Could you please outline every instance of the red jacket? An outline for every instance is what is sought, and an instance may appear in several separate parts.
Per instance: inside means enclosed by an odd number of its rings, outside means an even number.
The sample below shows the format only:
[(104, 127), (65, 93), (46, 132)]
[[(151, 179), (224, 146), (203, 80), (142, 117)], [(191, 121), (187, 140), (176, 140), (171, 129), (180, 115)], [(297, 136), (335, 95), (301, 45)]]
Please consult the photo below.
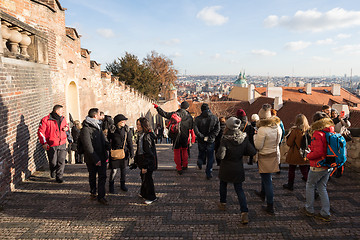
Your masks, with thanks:
[(61, 117), (61, 122), (60, 131), (56, 120), (49, 115), (45, 117), (41, 120), (38, 131), (38, 134), (39, 140), (42, 145), (47, 144), (51, 147), (62, 145), (66, 143), (67, 137), (66, 133), (63, 129), (65, 128), (63, 127), (68, 127), (65, 117)]
[[(312, 136), (312, 138), (310, 146), (309, 146), (311, 151), (307, 156), (307, 157), (310, 161), (310, 166), (313, 167), (317, 167), (316, 164), (317, 162), (322, 160), (325, 159), (326, 155), (327, 147), (327, 143), (325, 133), (322, 131), (329, 132), (334, 132), (334, 127), (332, 122), (330, 123), (327, 118), (324, 120), (322, 119), (316, 122), (318, 127), (319, 126), (318, 130), (315, 130)], [(318, 123), (319, 121), (321, 124)]]

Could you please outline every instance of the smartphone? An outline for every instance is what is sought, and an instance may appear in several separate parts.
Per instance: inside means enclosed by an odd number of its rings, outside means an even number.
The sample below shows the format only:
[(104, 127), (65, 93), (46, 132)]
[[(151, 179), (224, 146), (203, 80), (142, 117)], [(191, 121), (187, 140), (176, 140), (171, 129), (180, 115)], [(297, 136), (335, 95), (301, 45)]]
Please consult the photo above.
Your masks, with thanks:
[(345, 111), (341, 111), (340, 117), (343, 118), (345, 115)]

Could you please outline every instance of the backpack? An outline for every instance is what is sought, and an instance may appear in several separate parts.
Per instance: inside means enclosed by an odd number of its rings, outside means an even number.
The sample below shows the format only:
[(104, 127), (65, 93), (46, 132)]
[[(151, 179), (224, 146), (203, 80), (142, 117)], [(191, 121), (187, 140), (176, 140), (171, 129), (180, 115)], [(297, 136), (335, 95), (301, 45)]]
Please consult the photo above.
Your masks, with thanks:
[(307, 130), (302, 137), (300, 146), (299, 151), (300, 154), (303, 159), (306, 159), (307, 154), (310, 152), (309, 145), (311, 141), (311, 137), (309, 133), (308, 132)]
[(180, 126), (181, 118), (177, 113), (173, 113), (171, 117), (167, 126), (168, 131), (168, 135), (171, 139), (175, 139), (179, 133), (180, 131)]
[(341, 134), (322, 131), (326, 134), (325, 135), (327, 143), (327, 149), (326, 158), (318, 162), (317, 165), (319, 167), (326, 167), (333, 168), (333, 170), (330, 176), (332, 176), (335, 171), (336, 173), (336, 177), (340, 177), (342, 174), (343, 170), (343, 166), (347, 159), (346, 156), (347, 156), (346, 143), (345, 139)]

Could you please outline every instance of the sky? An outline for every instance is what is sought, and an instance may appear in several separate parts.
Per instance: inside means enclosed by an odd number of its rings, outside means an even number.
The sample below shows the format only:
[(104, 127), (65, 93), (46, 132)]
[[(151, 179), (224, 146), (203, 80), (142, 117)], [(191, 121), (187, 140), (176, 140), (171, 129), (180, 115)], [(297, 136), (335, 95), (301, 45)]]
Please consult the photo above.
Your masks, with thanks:
[(187, 0), (60, 0), (62, 7), (66, 9), (66, 26), (76, 28), (81, 37), (81, 46), (91, 51), (91, 59), (101, 63), (103, 71), (106, 64), (124, 56), (126, 52), (136, 55), (140, 61), (154, 50), (172, 60), (180, 75), (238, 75), (240, 71), (253, 76), (341, 76), (360, 75), (360, 0)]

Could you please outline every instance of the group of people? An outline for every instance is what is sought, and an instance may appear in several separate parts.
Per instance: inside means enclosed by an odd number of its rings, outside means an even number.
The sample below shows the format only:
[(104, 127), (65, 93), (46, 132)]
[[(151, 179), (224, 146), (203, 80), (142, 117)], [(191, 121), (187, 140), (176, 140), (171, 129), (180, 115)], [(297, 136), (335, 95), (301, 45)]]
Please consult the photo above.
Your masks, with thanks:
[[(264, 104), (257, 114), (253, 114), (249, 122), (244, 110), (240, 109), (236, 112), (236, 116), (219, 118), (212, 113), (207, 103), (201, 104), (201, 114), (194, 119), (188, 111), (189, 103), (184, 100), (176, 112), (166, 112), (155, 103), (154, 106), (159, 114), (168, 120), (176, 131), (171, 134), (177, 174), (182, 175), (188, 168), (189, 146), (194, 142), (196, 137), (199, 149), (197, 164), (199, 170), (206, 164), (205, 171), (206, 179), (211, 180), (213, 176), (213, 166), (215, 158), (219, 167), (219, 175), (220, 185), (219, 190), (220, 200), (218, 204), (219, 209), (226, 210), (227, 183), (232, 183), (238, 198), (241, 214), (241, 222), (246, 225), (249, 221), (247, 203), (242, 184), (245, 180), (245, 173), (243, 163), (243, 156), (249, 156), (249, 164), (257, 162), (261, 180), (261, 190), (254, 193), (267, 203), (262, 209), (273, 216), (274, 212), (274, 195), (272, 179), (272, 174), (280, 171), (280, 144), (284, 138), (289, 148), (286, 161), (289, 165), (288, 176), (288, 182), (282, 186), (290, 191), (294, 189), (295, 170), (298, 165), (302, 174), (302, 178), (306, 183), (306, 205), (300, 210), (305, 214), (326, 221), (330, 221), (330, 205), (326, 187), (332, 168), (318, 167), (317, 163), (326, 157), (326, 143), (325, 132), (340, 132), (350, 126), (348, 119), (327, 105), (323, 106), (322, 111), (316, 112), (310, 125), (305, 115), (300, 114), (295, 117), (294, 125), (286, 136), (283, 123), (269, 104)], [(133, 131), (126, 124), (127, 118), (121, 114), (116, 115), (113, 120), (109, 118), (102, 121), (99, 109), (91, 108), (80, 129), (76, 142), (78, 159), (82, 153), (89, 172), (90, 193), (92, 199), (96, 199), (103, 204), (107, 204), (105, 197), (105, 192), (107, 161), (111, 170), (109, 181), (109, 193), (115, 193), (115, 175), (120, 168), (120, 189), (128, 192), (126, 185), (126, 169), (129, 164), (131, 168), (139, 168), (142, 183), (139, 196), (144, 198), (146, 204), (150, 204), (157, 200), (152, 175), (158, 164), (156, 145), (158, 137), (151, 128), (148, 120), (142, 117), (136, 120), (136, 136), (133, 138)], [(42, 119), (38, 133), (40, 141), (48, 155), (51, 177), (55, 177), (57, 182), (63, 182), (64, 160), (66, 153), (65, 144), (69, 128), (63, 116), (63, 107), (57, 104), (51, 113)], [(320, 196), (322, 208), (319, 214), (315, 215), (314, 208), (315, 191)], [(306, 158), (301, 151), (304, 135), (309, 143)], [(134, 151), (133, 139), (138, 146)], [(96, 184), (96, 175), (98, 175), (98, 184)]]
[(147, 119), (143, 117), (137, 119), (136, 124), (137, 129), (136, 134), (136, 140), (137, 148), (134, 152), (133, 139), (133, 133), (126, 124), (127, 118), (122, 114), (116, 115), (113, 120), (108, 116), (104, 116), (97, 108), (90, 109), (87, 116), (81, 125), (75, 122), (75, 128), (73, 132), (73, 138), (70, 138), (69, 127), (64, 116), (64, 110), (62, 105), (55, 105), (52, 112), (41, 120), (38, 131), (38, 135), (40, 142), (47, 153), (49, 161), (50, 173), (51, 178), (56, 178), (56, 182), (63, 183), (63, 179), (66, 154), (66, 143), (67, 139), (71, 142), (75, 152), (75, 158), (79, 160), (82, 154), (89, 173), (90, 198), (102, 204), (107, 205), (109, 201), (105, 198), (106, 192), (105, 188), (106, 182), (108, 165), (111, 170), (109, 180), (109, 193), (115, 193), (115, 177), (118, 169), (120, 169), (120, 189), (127, 192), (128, 190), (125, 184), (126, 180), (126, 168), (130, 160), (133, 169), (137, 167), (140, 169), (141, 184), (140, 195), (144, 200), (144, 204), (150, 204), (157, 200), (152, 176), (153, 171), (157, 169), (157, 157), (155, 144), (156, 138)]

